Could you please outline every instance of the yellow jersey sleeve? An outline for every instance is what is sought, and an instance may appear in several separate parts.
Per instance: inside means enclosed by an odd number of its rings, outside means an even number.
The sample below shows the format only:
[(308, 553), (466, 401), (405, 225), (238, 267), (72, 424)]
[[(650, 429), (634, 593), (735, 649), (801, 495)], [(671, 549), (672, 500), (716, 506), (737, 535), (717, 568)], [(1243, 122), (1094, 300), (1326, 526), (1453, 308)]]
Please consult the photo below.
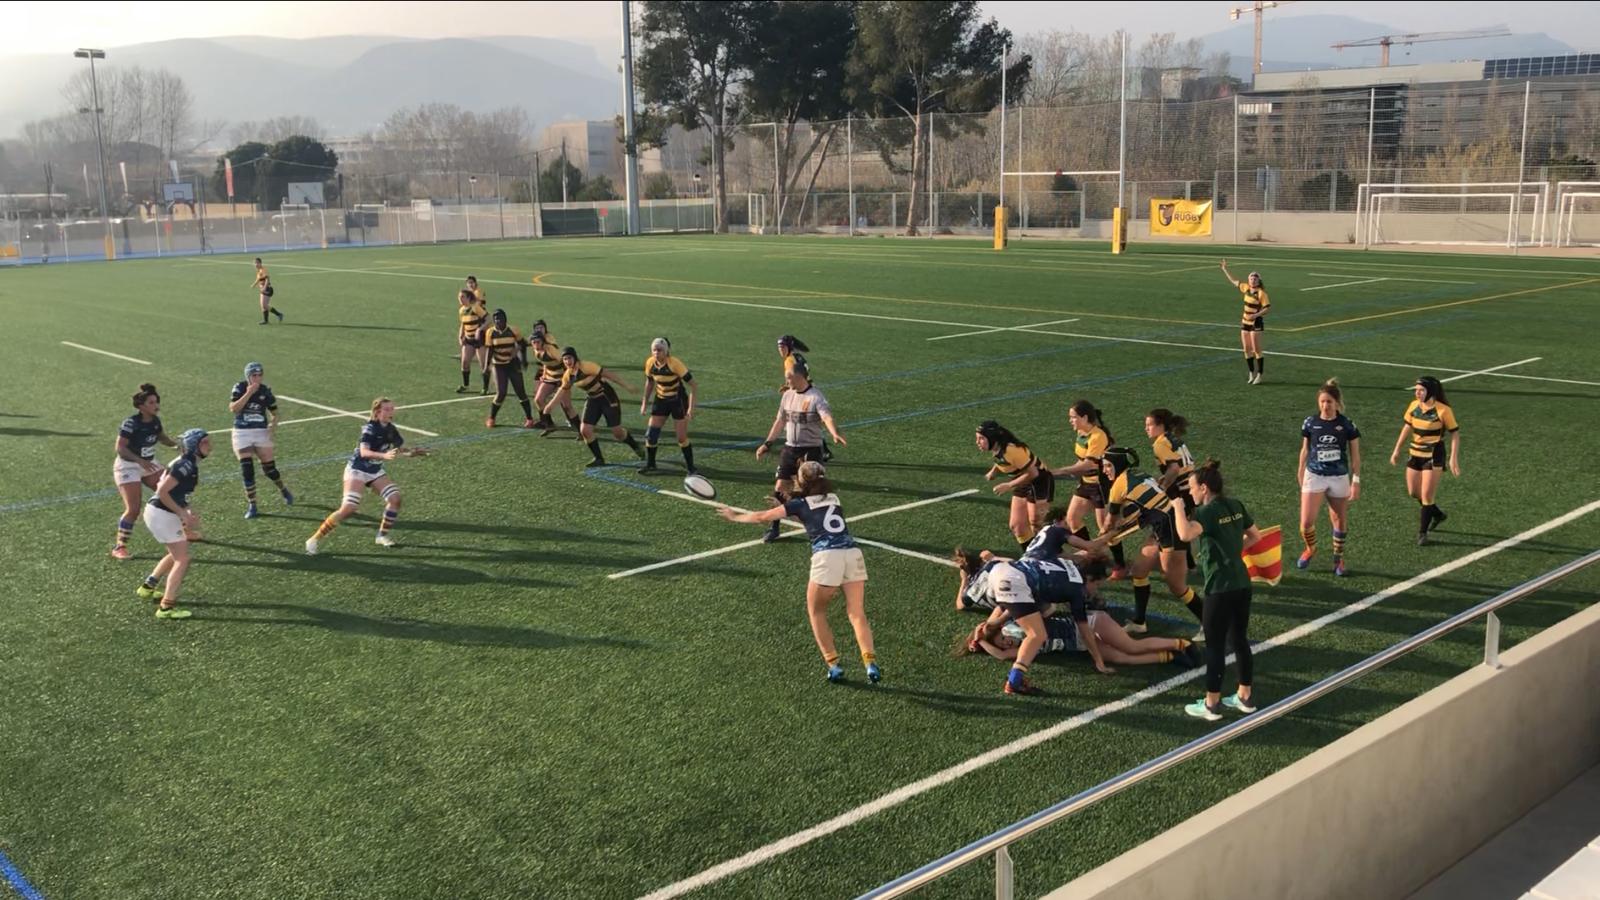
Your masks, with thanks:
[(687, 379), (690, 373), (686, 365), (675, 356), (669, 356), (668, 364), (671, 371), (681, 379)]
[(1104, 430), (1096, 428), (1089, 436), (1087, 442), (1088, 456), (1097, 460), (1102, 457), (1109, 446), (1109, 440)]
[(1436, 405), (1439, 417), (1448, 432), (1454, 432), (1458, 430), (1458, 426), (1457, 421), (1450, 406), (1441, 403)]

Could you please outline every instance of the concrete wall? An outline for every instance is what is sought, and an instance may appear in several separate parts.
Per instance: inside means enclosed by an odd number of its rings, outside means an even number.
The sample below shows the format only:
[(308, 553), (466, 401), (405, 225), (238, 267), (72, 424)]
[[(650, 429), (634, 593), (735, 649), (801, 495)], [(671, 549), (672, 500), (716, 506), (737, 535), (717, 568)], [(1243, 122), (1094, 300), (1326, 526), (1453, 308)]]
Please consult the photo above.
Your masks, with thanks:
[[(1479, 666), (1048, 895), (1049, 900), (1240, 900), (1403, 899), (1600, 760), (1600, 706), (1593, 689), (1600, 680), (1600, 608), (1597, 604), (1503, 654), (1500, 671)], [(1204, 757), (1187, 765), (1206, 766)]]
[[(1170, 241), (1176, 243), (1236, 243), (1260, 240), (1273, 243), (1351, 245), (1359, 241), (1355, 212), (1243, 212), (1219, 211), (1213, 214), (1213, 233), (1210, 237), (1188, 238), (1150, 237), (1148, 220), (1140, 219), (1129, 223), (1129, 239), (1140, 241)], [(1508, 228), (1507, 213), (1418, 213), (1400, 214), (1385, 212), (1382, 217), (1383, 232), (1388, 237), (1409, 240), (1474, 241), (1504, 246)], [(1109, 240), (1111, 235), (1110, 220), (1091, 219), (1085, 222), (1082, 229), (1070, 231), (1070, 235)], [(1521, 228), (1524, 241), (1532, 237), (1535, 223), (1531, 212), (1523, 212)], [(1031, 229), (1014, 233), (1020, 236), (1057, 234), (1049, 230)]]

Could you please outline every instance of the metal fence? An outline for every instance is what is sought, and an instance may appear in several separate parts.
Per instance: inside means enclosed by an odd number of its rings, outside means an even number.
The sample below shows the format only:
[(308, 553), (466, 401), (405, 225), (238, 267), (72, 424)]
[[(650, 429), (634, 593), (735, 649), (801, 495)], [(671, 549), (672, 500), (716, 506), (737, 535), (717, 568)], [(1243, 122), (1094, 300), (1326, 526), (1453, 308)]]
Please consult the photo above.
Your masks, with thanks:
[(1116, 795), (1167, 770), (1279, 719), (1350, 683), (1481, 618), (1486, 617), (1484, 665), (1499, 668), (1500, 623), (1496, 612), (1600, 561), (1600, 550), (1592, 552), (1483, 602), (1269, 706), (1013, 824), (861, 896), (863, 900), (882, 900), (904, 896), (970, 863), (991, 855), (996, 859), (996, 900), (1010, 900), (1014, 892), (1014, 864), (1008, 849), (1013, 843)]
[[(1466, 184), (1515, 181), (1544, 194), (1542, 235), (1570, 235), (1574, 243), (1600, 242), (1600, 202), (1590, 195), (1560, 202), (1558, 183), (1600, 180), (1600, 79), (1581, 80), (1486, 81), (1440, 86), (1386, 85), (1358, 90), (1321, 90), (1309, 82), (1292, 90), (1196, 99), (1128, 98), (1126, 141), (1119, 139), (1120, 102), (1018, 107), (979, 114), (926, 113), (924, 117), (746, 124), (730, 127), (720, 158), (728, 200), (725, 227), (770, 233), (918, 231), (925, 234), (977, 233), (990, 228), (1003, 192), (1012, 227), (1027, 233), (1100, 236), (1119, 203), (1140, 229), (1154, 198), (1208, 199), (1216, 205), (1218, 239), (1350, 243), (1358, 237), (1359, 185), (1375, 183)], [(569, 185), (547, 177), (553, 162), (568, 156), (551, 148), (517, 155), (487, 170), (399, 171), (392, 151), (349, 151), (336, 172), (312, 173), (322, 181), (328, 212), (376, 209), (402, 219), (415, 200), (457, 211), (459, 239), (540, 234), (525, 206), (554, 204)], [(113, 243), (138, 253), (177, 252), (201, 242), (187, 206), (167, 203), (173, 181), (190, 184), (208, 219), (219, 219), (216, 246), (294, 246), (301, 223), (274, 219), (290, 178), (242, 166), (234, 170), (252, 200), (228, 203), (216, 160), (199, 160), (173, 178), (171, 162), (136, 154), (107, 162)], [(78, 146), (55, 160), (10, 153), (0, 169), (0, 263), (39, 257), (43, 231), (74, 256), (108, 237), (99, 216), (99, 168), (91, 147)], [(645, 151), (644, 188), (680, 216), (683, 199), (701, 203), (714, 193), (719, 143), (703, 130), (671, 133), (666, 146)], [(329, 245), (345, 241), (346, 225), (338, 220), (329, 230)], [(584, 171), (585, 178), (606, 175), (620, 191), (620, 172)], [(1001, 177), (1001, 159), (1010, 172), (1053, 173)], [(1455, 227), (1444, 208), (1432, 219)], [(319, 217), (315, 245), (320, 245), (326, 215)], [(617, 168), (621, 153), (602, 154)]]

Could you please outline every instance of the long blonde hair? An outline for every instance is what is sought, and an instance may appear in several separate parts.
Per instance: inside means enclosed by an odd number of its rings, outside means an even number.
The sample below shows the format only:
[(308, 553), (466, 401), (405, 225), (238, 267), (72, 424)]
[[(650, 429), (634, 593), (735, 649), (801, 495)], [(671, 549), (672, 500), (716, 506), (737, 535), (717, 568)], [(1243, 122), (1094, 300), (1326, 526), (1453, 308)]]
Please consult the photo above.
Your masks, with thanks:
[(371, 407), (371, 416), (375, 419), (382, 405), (392, 403), (391, 399), (385, 396), (381, 396), (373, 400)]
[(812, 460), (801, 464), (797, 472), (796, 485), (801, 496), (825, 495), (834, 492), (833, 485), (827, 477), (826, 470), (822, 463)]

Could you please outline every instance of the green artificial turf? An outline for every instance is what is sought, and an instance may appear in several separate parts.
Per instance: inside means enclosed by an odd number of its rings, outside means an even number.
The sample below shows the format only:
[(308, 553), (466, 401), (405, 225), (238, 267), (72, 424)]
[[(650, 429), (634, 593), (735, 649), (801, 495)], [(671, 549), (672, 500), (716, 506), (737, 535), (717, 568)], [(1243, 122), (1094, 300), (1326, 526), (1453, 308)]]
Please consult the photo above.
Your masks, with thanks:
[[(954, 611), (952, 568), (868, 546), (868, 605), (886, 681), (868, 688), (841, 610), (834, 617), (849, 680), (830, 687), (803, 616), (808, 549), (793, 537), (615, 580), (607, 575), (759, 537), (682, 498), (675, 441), (662, 438), (663, 476), (643, 476), (625, 446), (604, 444), (614, 468), (587, 474), (580, 443), (522, 430), (514, 398), (489, 432), (482, 397), (456, 401), (455, 290), (470, 271), (519, 329), (546, 318), (556, 338), (638, 385), (651, 338), (666, 334), (701, 388), (692, 434), (701, 467), (729, 504), (760, 509), (773, 468), (751, 454), (777, 409), (778, 335), (797, 334), (848, 441), (830, 469), (849, 517), (973, 489), (977, 492), (853, 523), (855, 535), (940, 558), (956, 546), (1015, 548), (971, 434), (977, 420), (1000, 419), (1054, 466), (1069, 462), (1068, 403), (1092, 399), (1117, 437), (1149, 458), (1143, 413), (1166, 406), (1188, 417), (1195, 455), (1222, 458), (1231, 493), (1285, 533), (1283, 583), (1256, 591), (1251, 634), (1264, 640), (1597, 500), (1587, 424), (1600, 400), (1600, 263), (1584, 260), (1165, 245), (1112, 257), (1101, 245), (1018, 242), (1001, 254), (977, 242), (696, 237), (494, 243), (272, 254), (267, 260), (287, 322), (260, 327), (247, 256), (52, 265), (1, 271), (0, 536), (8, 598), (0, 624), (0, 850), (45, 897), (629, 897), (647, 894), (1179, 673), (1169, 665), (1097, 675), (1081, 655), (1035, 666), (1044, 698), (1003, 697), (1001, 663), (948, 654), (974, 617)], [(307, 558), (302, 544), (341, 496), (340, 475), (363, 415), (287, 423), (277, 432), (279, 465), (299, 502), (286, 509), (261, 478), (263, 518), (245, 522), (238, 467), (220, 435), (193, 500), (207, 527), (182, 598), (194, 619), (158, 622), (132, 592), (160, 551), (140, 524), (127, 563), (108, 557), (119, 507), (109, 474), (115, 432), (140, 381), (159, 385), (167, 431), (228, 428), (227, 391), (253, 359), (279, 395), (360, 414), (378, 394), (394, 398), (410, 444), (436, 447), (433, 456), (389, 464), (405, 495), (395, 550), (373, 545), (378, 499)], [(1067, 732), (713, 883), (701, 896), (852, 896), (1208, 731), (1180, 709), (1201, 690), (1196, 680)], [(1482, 656), (1480, 625), (1014, 848), (1021, 892), (1032, 897), (1104, 861), (1460, 672)], [(1458, 611), (1600, 545), (1600, 514), (1591, 514), (1419, 584), (1258, 658), (1257, 697), (1276, 700)], [(1343, 580), (1328, 572), (1326, 515), (1315, 567), (1296, 572), (1299, 427), (1325, 377), (1339, 376), (1366, 458)], [(1452, 516), (1430, 547), (1415, 547), (1416, 507), (1387, 458), (1415, 377), (1472, 372), (1537, 359), (1446, 385), (1463, 430), (1463, 477), (1445, 479), (1438, 501)], [(1238, 295), (1215, 268), (1224, 252), (1236, 277), (1260, 269), (1272, 294), (1266, 383), (1248, 387), (1237, 345)], [(1592, 570), (1505, 611), (1509, 645), (1591, 603), (1600, 575)], [(1157, 583), (1155, 631), (1186, 635), (1194, 625)], [(982, 893), (990, 868), (979, 864), (931, 890), (932, 897)], [(331, 415), (327, 410), (280, 398), (286, 421)], [(642, 434), (636, 394), (624, 396), (625, 424)], [(63, 345), (66, 341), (149, 362), (147, 366)], [(1122, 582), (1106, 589), (1113, 605), (1131, 601)]]

